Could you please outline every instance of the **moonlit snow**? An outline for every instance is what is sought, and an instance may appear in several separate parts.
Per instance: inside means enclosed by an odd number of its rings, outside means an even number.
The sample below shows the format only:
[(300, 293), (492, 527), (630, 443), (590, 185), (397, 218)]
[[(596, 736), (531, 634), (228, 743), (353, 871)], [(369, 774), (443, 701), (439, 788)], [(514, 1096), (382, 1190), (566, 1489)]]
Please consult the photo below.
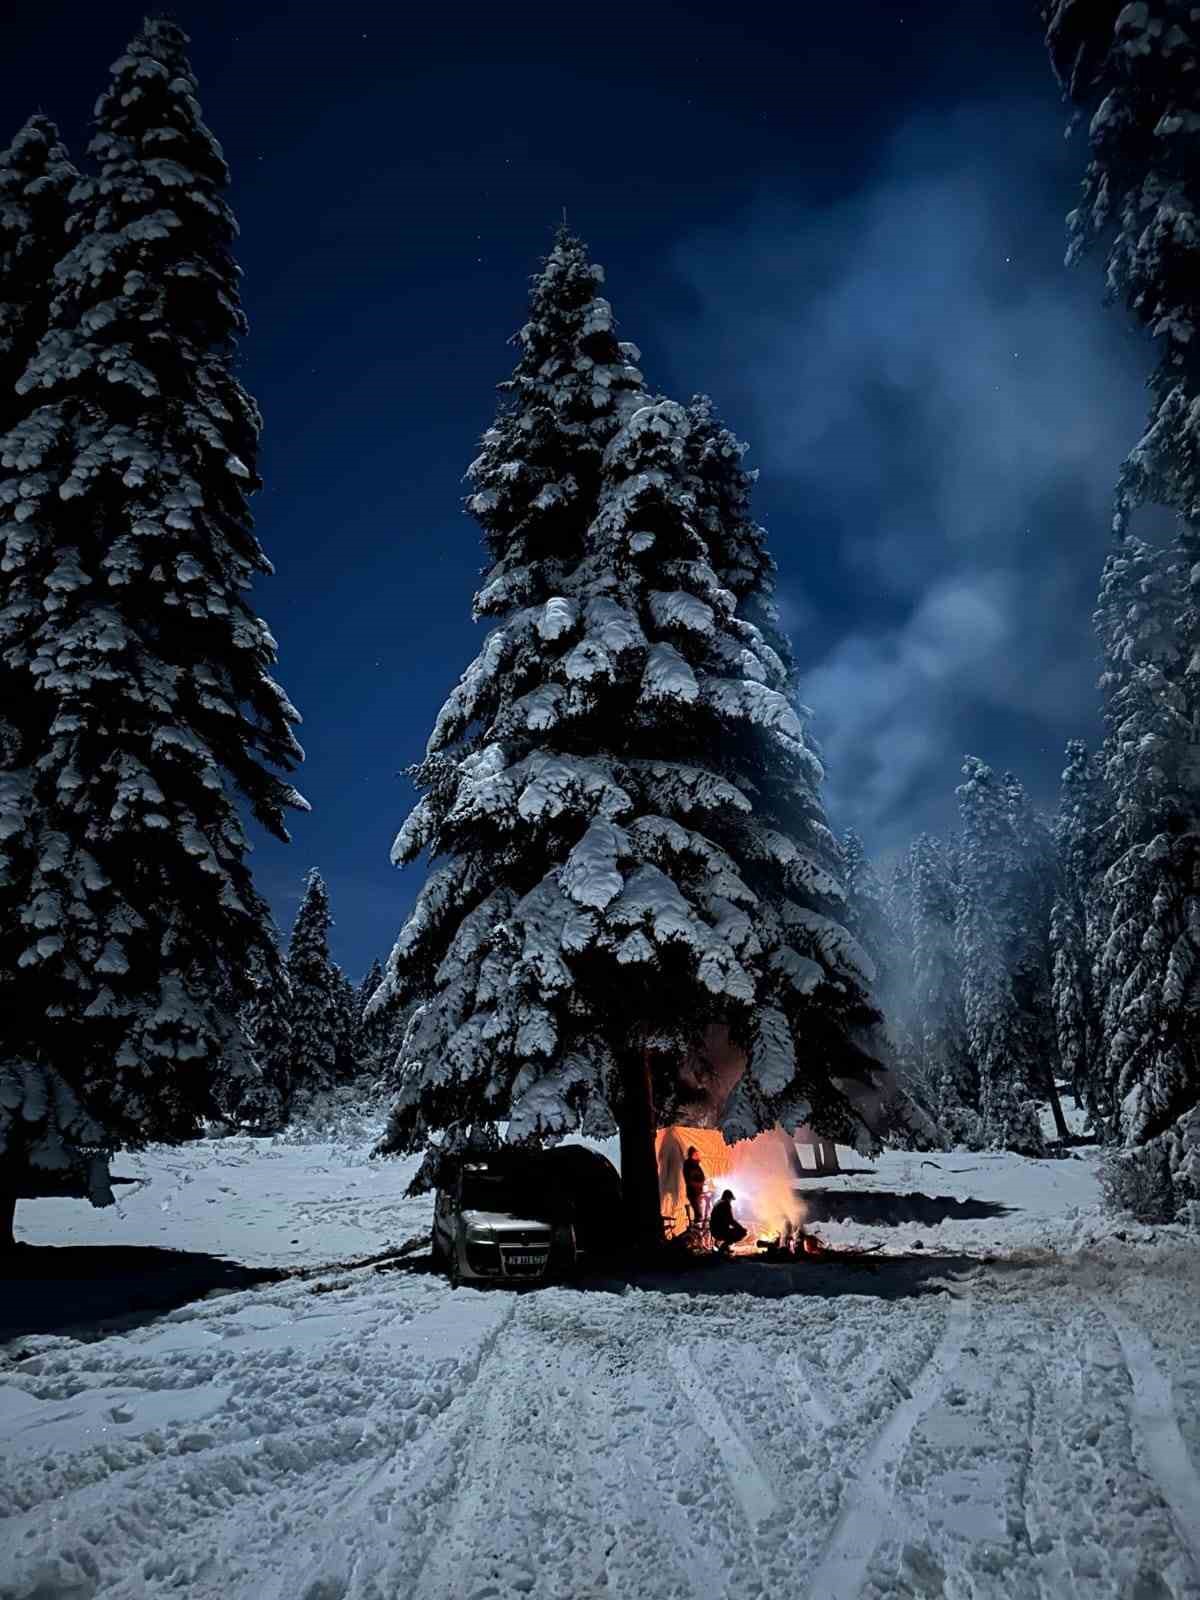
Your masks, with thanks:
[(846, 1600), (892, 1596), (1196, 1599), (1200, 1590), (1200, 1255), (1183, 1230), (1118, 1224), (1100, 1211), (1093, 1152), (1057, 1162), (974, 1152), (890, 1153), (851, 1179), (806, 1177), (806, 1189), (853, 1188), (857, 1196), (922, 1194), (1013, 1209), (970, 1221), (816, 1224), (827, 1243), (882, 1244), (878, 1265), (728, 1266), (738, 1283), (792, 1274), (790, 1295), (663, 1292), (667, 1285), (525, 1292), (454, 1290), (428, 1271), (332, 1265), (376, 1255), (429, 1228), (431, 1200), (403, 1198), (414, 1161), (368, 1161), (366, 1138), (316, 1144), (236, 1138), (123, 1157), (118, 1169), (137, 1180), (109, 1211), (49, 1199), (21, 1205), (17, 1230), (28, 1243), (154, 1245), (225, 1254), (246, 1265), (322, 1270), (196, 1301), (111, 1331), (21, 1337), (0, 1348), (0, 1595), (6, 1600), (138, 1600), (185, 1594), (196, 1600), (550, 1600), (637, 1596), (653, 1600)]

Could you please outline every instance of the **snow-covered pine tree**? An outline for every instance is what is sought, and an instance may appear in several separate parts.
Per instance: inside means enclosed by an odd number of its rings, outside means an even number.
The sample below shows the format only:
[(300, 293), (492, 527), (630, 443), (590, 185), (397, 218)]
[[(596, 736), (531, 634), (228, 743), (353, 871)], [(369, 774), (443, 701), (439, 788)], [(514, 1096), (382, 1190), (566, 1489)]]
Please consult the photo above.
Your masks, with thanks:
[(1046, 1096), (1060, 1141), (1069, 1135), (1056, 1083), (1061, 1070), (1053, 998), (1050, 927), (1056, 888), (1057, 859), (1051, 818), (1035, 811), (1018, 777), (1007, 772), (1002, 779), (1014, 848), (1013, 874), (1008, 893), (1010, 967), (1020, 1048), (1029, 1065), (1027, 1077), (1036, 1090)]
[(293, 1067), (292, 992), (287, 964), (276, 948), (274, 961), (269, 969), (262, 969), (256, 976), (255, 991), (243, 1014), (243, 1026), (260, 1081), (244, 1109), (248, 1119), (264, 1131), (274, 1131), (285, 1125), (290, 1115), (293, 1090)]
[(1111, 813), (1098, 762), (1081, 739), (1068, 741), (1055, 832), (1058, 859), (1055, 896), (1051, 917), (1052, 999), (1062, 1068), (1078, 1102), (1084, 1105), (1094, 1122), (1103, 1118), (1107, 1103), (1100, 1067), (1100, 1006), (1093, 967), (1100, 944), (1100, 882), (1105, 844), (1101, 833)]
[(881, 983), (894, 935), (887, 912), (886, 894), (876, 869), (867, 854), (862, 839), (854, 829), (845, 829), (841, 837), (840, 874), (846, 896), (844, 919), (847, 928), (874, 959)]
[(1100, 893), (1104, 923), (1095, 968), (1101, 1001), (1102, 1084), (1111, 1115), (1110, 1132), (1126, 1147), (1125, 1172), (1113, 1191), (1160, 1220), (1200, 1210), (1200, 1047), (1196, 1020), (1200, 1005), (1200, 783), (1194, 737), (1195, 689), (1186, 676), (1185, 589), (1188, 576), (1180, 561), (1164, 563), (1161, 552), (1129, 538), (1106, 563), (1097, 622), (1107, 666), (1100, 682), (1105, 695), (1104, 779), (1116, 813)]
[[(390, 994), (384, 983), (383, 964), (377, 958), (372, 963), (359, 988), (357, 996), (357, 1023), (354, 1052), (357, 1072), (377, 1083), (390, 1066), (389, 1053), (395, 1032), (397, 1018), (394, 1004), (390, 1003)], [(382, 989), (381, 1003), (374, 1007), (371, 1002)]]
[[(1071, 261), (1097, 240), (1106, 250), (1106, 283), (1156, 343), (1157, 363), (1150, 379), (1151, 412), (1144, 434), (1124, 463), (1118, 484), (1115, 529), (1122, 543), (1105, 568), (1098, 621), (1106, 655), (1104, 773), (1115, 803), (1114, 856), (1103, 878), (1110, 928), (1097, 962), (1102, 984), (1104, 1073), (1112, 1110), (1111, 1133), (1127, 1147), (1123, 1166), (1143, 1212), (1200, 1214), (1200, 1068), (1195, 1037), (1200, 865), (1200, 333), (1200, 17), (1186, 0), (1101, 1), (1047, 0), (1042, 7), (1052, 62), (1067, 96), (1089, 116), (1090, 155), (1080, 206), (1069, 218)], [(1177, 515), (1174, 539), (1155, 550), (1127, 537), (1132, 514), (1145, 505), (1163, 506)]]
[(963, 979), (957, 937), (959, 887), (955, 851), (927, 833), (915, 838), (908, 853), (906, 878), (909, 885), (912, 1013), (922, 1080), (931, 1086), (937, 1119), (952, 1141), (975, 1146), (979, 1141), (980, 1086), (978, 1073), (971, 1058), (963, 997)]
[(343, 975), (330, 956), (329, 933), (332, 923), (327, 889), (319, 870), (314, 867), (307, 874), (304, 893), (289, 939), (287, 969), (291, 1000), (291, 1091), (293, 1100), (334, 1087), (345, 1072), (347, 1017)]
[(17, 385), (46, 330), (53, 284), (53, 268), (65, 251), (70, 192), (79, 177), (53, 123), (40, 113), (29, 118), (7, 149), (0, 153), (0, 437), (7, 433), (31, 407), (29, 399), (17, 395)]
[(68, 250), (56, 266), (48, 329), (17, 387), (36, 406), (0, 441), (0, 539), (3, 549), (0, 649), (23, 711), (0, 781), (0, 1149), (10, 1194), (81, 1185), (96, 1203), (108, 1202), (107, 1154), (117, 1146), (191, 1137), (214, 1107), (217, 1075), (252, 1070), (237, 1023), (256, 957), (269, 943), (270, 916), (252, 884), (235, 791), (280, 838), (287, 808), (303, 802), (279, 775), (301, 758), (291, 727), (297, 715), (270, 676), (276, 645), (245, 599), (253, 575), (271, 570), (252, 532), (246, 496), (254, 487), (259, 415), (232, 372), (234, 343), (244, 328), (231, 249), (236, 227), (221, 194), (229, 176), (217, 144), (201, 119), (181, 31), (151, 20), (115, 64), (91, 147), (100, 171), (73, 190)]
[[(842, 834), (840, 875), (846, 892), (843, 924), (868, 953), (876, 969), (874, 992), (886, 1018), (885, 1035), (888, 1041), (888, 1058), (907, 1094), (932, 1119), (936, 1118), (936, 1081), (927, 1079), (918, 1045), (912, 996), (911, 954), (907, 929), (903, 930), (892, 921), (891, 898), (855, 829), (847, 829)], [(920, 1137), (927, 1138), (929, 1130), (922, 1128)]]
[(1115, 525), (1121, 534), (1138, 505), (1170, 506), (1186, 521), (1180, 532), (1195, 561), (1200, 555), (1200, 457), (1198, 311), (1200, 307), (1200, 20), (1189, 0), (1041, 0), (1051, 60), (1066, 96), (1090, 116), (1090, 159), (1083, 181), (1080, 205), (1068, 215), (1069, 262), (1075, 262), (1098, 240), (1106, 251), (1106, 286), (1157, 341), (1158, 364), (1149, 382), (1152, 404), (1148, 427), (1121, 470)]
[[(695, 478), (696, 525), (704, 540), (719, 582), (736, 599), (736, 617), (754, 624), (786, 668), (789, 693), (794, 685), (795, 671), (791, 643), (782, 628), (773, 595), (776, 565), (767, 548), (764, 529), (754, 521), (751, 500), (758, 469), (747, 470), (741, 463), (748, 447), (721, 423), (709, 396), (694, 396), (689, 406), (689, 464)], [(805, 734), (810, 747), (819, 759), (820, 751), (811, 734)]]
[(1013, 923), (1019, 874), (1010, 789), (981, 760), (967, 756), (963, 768), (964, 782), (957, 790), (962, 828), (956, 933), (963, 978), (963, 996), (969, 1044), (980, 1087), (981, 1139), (990, 1146), (1034, 1153), (1043, 1148), (1034, 1089), (1040, 1066), (1030, 1053), (1026, 1014), (1014, 991)]
[(475, 612), (503, 617), (439, 715), (418, 779), (425, 793), (397, 838), (393, 860), (410, 861), (426, 848), (444, 863), (432, 872), (389, 960), (388, 981), (398, 995), (422, 1000), (405, 1037), (402, 1084), (383, 1150), (419, 1150), (437, 1129), (457, 1139), (507, 1120), (510, 1141), (554, 1139), (576, 1128), (599, 1135), (619, 1123), (629, 1223), (635, 1238), (656, 1237), (660, 1220), (653, 1137), (656, 1121), (670, 1121), (679, 1067), (712, 1022), (726, 1023), (748, 1052), (748, 1069), (723, 1114), (727, 1137), (806, 1118), (836, 1139), (871, 1142), (862, 1107), (877, 1065), (864, 1047), (878, 1018), (867, 994), (872, 964), (836, 917), (845, 897), (818, 793), (823, 774), (785, 692), (789, 670), (717, 575), (736, 563), (698, 513), (714, 493), (697, 475), (696, 411), (639, 392), (583, 244), (562, 231), (536, 283), (509, 407), (485, 437), (470, 507), (482, 521), (493, 559)]
[(343, 969), (334, 964), (336, 1006), (337, 1034), (335, 1057), (336, 1076), (339, 1082), (346, 1083), (357, 1077), (358, 1069), (356, 1050), (360, 1017), (360, 1004), (358, 991)]

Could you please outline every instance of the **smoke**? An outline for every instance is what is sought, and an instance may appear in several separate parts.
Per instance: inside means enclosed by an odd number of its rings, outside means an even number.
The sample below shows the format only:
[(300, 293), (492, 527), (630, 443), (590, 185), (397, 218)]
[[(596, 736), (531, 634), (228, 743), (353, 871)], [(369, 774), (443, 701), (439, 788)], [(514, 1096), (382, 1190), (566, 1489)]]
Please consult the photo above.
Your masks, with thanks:
[(897, 131), (866, 187), (831, 203), (811, 203), (802, 193), (764, 192), (742, 216), (685, 241), (676, 258), (694, 313), (677, 330), (678, 361), (703, 377), (763, 470), (757, 503), (781, 570), (784, 600), (828, 773), (827, 802), (837, 825), (859, 827), (874, 853), (894, 853), (919, 829), (947, 827), (964, 749), (1020, 771), (1038, 804), (1052, 803), (1065, 738), (1097, 731), (1096, 660), (1090, 618), (1110, 527), (1112, 487), (1120, 461), (1139, 432), (1149, 354), (1102, 301), (1100, 267), (1063, 268), (1063, 223), (1085, 155), (1081, 143), (1062, 144), (1062, 113), (1049, 92), (1045, 103), (972, 106), (921, 120)]

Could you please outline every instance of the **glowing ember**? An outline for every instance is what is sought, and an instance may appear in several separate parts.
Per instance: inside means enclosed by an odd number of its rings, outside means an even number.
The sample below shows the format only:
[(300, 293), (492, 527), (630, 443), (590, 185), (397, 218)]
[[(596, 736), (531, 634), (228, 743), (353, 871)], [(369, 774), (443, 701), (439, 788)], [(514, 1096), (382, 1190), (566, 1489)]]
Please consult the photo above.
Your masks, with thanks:
[(777, 1239), (799, 1228), (806, 1213), (803, 1203), (795, 1192), (796, 1170), (795, 1140), (783, 1128), (776, 1128), (729, 1146), (719, 1130), (681, 1126), (661, 1130), (656, 1138), (662, 1211), (678, 1237), (689, 1224), (682, 1169), (689, 1147), (695, 1147), (706, 1175), (709, 1206), (728, 1188), (734, 1192), (733, 1213), (748, 1235), (734, 1250), (739, 1254), (755, 1255), (760, 1235)]

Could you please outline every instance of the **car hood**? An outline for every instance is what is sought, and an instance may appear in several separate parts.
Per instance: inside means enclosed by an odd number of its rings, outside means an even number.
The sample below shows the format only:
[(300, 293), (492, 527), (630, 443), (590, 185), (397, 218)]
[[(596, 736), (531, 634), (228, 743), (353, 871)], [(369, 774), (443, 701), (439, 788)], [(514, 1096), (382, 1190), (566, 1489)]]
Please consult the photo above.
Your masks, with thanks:
[(465, 1225), (469, 1228), (485, 1228), (497, 1233), (535, 1231), (550, 1235), (553, 1227), (543, 1219), (524, 1219), (508, 1214), (476, 1210), (464, 1210), (461, 1214)]

